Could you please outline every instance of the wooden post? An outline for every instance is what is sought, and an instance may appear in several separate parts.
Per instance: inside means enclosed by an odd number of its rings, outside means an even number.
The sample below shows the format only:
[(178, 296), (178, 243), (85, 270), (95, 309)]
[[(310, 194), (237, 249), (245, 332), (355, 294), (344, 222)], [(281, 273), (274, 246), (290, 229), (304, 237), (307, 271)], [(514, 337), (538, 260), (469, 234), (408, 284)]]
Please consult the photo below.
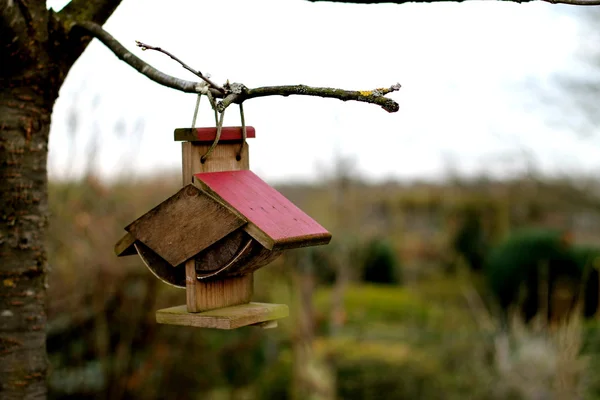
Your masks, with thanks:
[[(182, 145), (182, 177), (184, 186), (193, 183), (193, 175), (198, 173), (243, 170), (249, 170), (249, 147), (246, 142), (242, 149), (242, 130), (238, 127), (223, 127), (218, 145), (213, 150), (203, 164), (201, 157), (206, 154), (213, 142), (216, 135), (216, 128), (197, 128), (194, 133), (191, 129), (179, 129), (175, 131), (175, 140), (183, 140)], [(188, 312), (194, 313), (231, 306), (250, 303), (253, 292), (253, 274), (251, 273), (245, 275), (214, 280), (197, 280), (195, 260), (189, 260), (186, 264), (186, 303)], [(247, 137), (255, 137), (254, 128), (247, 127)]]

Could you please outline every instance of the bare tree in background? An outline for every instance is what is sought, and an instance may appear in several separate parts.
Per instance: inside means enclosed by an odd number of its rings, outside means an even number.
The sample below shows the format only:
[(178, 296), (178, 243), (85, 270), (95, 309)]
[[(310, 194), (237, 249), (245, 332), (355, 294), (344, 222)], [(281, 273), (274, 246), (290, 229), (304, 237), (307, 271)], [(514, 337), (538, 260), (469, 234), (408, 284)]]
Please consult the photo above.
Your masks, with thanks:
[(597, 137), (600, 130), (600, 114), (598, 110), (598, 101), (600, 97), (600, 33), (597, 29), (600, 18), (600, 9), (595, 8), (591, 9), (573, 9), (571, 15), (578, 20), (581, 41), (577, 41), (574, 68), (556, 74), (553, 88), (549, 88), (543, 92), (542, 99), (550, 109), (556, 120), (549, 122), (560, 124), (574, 131), (582, 138)]

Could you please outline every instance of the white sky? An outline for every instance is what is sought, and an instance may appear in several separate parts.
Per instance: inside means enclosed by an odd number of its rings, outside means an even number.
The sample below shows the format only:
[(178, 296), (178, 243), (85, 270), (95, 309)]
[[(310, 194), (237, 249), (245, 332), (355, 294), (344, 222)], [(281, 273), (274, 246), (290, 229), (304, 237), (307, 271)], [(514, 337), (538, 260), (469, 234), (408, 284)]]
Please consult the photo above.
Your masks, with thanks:
[[(599, 138), (583, 139), (563, 128), (552, 128), (535, 92), (526, 83), (549, 86), (553, 74), (575, 68), (572, 60), (582, 33), (569, 8), (541, 3), (516, 4), (491, 1), (460, 3), (352, 5), (348, 4), (313, 3), (302, 0), (235, 0), (189, 1), (125, 0), (104, 28), (140, 57), (167, 73), (194, 81), (195, 77), (164, 55), (135, 48), (134, 39), (167, 49), (222, 84), (227, 79), (252, 87), (285, 84), (303, 84), (365, 90), (402, 83), (402, 90), (389, 96), (400, 102), (400, 112), (389, 114), (375, 105), (311, 97), (272, 97), (245, 102), (246, 123), (257, 128), (257, 138), (251, 140), (251, 169), (269, 181), (315, 180), (330, 170), (336, 155), (353, 158), (361, 175), (373, 179), (438, 178), (444, 176), (449, 165), (465, 175), (483, 171), (500, 174), (523, 170), (522, 154), (532, 155), (543, 172), (600, 171)], [(190, 126), (196, 97), (157, 85), (122, 62), (95, 40), (70, 72), (54, 110), (50, 141), (49, 174), (55, 178), (75, 176), (84, 169), (95, 137), (98, 151), (92, 165), (102, 177), (147, 175), (160, 170), (180, 168), (180, 144), (173, 141), (173, 129)], [(198, 125), (207, 126), (214, 124), (212, 111), (204, 98)], [(239, 125), (239, 110), (234, 106), (227, 110), (224, 125)], [(78, 111), (78, 130), (71, 135), (68, 122), (70, 110)], [(142, 122), (143, 136), (137, 135)]]

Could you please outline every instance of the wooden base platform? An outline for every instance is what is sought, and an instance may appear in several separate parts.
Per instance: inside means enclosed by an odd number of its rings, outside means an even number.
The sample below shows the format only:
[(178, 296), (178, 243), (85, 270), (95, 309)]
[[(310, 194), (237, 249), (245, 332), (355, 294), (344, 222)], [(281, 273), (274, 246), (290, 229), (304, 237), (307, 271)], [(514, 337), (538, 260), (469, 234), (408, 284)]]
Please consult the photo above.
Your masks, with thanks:
[(262, 326), (264, 328), (272, 328), (277, 326), (276, 320), (289, 316), (289, 309), (287, 305), (282, 304), (258, 303), (252, 302), (251, 303), (228, 307), (197, 313), (191, 313), (187, 312), (187, 306), (183, 305), (159, 310), (156, 313), (156, 319), (157, 323), (188, 326), (203, 328), (228, 329), (234, 329), (245, 326), (254, 325)]

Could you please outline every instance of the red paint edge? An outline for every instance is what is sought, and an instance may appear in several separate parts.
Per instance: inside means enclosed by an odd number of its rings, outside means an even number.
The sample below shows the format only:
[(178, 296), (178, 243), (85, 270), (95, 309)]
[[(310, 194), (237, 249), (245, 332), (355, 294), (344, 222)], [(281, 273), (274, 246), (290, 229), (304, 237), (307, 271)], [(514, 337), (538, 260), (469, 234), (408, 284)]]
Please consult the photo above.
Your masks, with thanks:
[[(220, 141), (231, 141), (242, 140), (242, 127), (223, 127), (221, 132)], [(195, 128), (196, 132), (197, 141), (214, 141), (217, 131), (216, 127), (206, 127), (204, 128)], [(247, 138), (255, 138), (256, 135), (255, 128), (250, 126), (246, 127)]]

